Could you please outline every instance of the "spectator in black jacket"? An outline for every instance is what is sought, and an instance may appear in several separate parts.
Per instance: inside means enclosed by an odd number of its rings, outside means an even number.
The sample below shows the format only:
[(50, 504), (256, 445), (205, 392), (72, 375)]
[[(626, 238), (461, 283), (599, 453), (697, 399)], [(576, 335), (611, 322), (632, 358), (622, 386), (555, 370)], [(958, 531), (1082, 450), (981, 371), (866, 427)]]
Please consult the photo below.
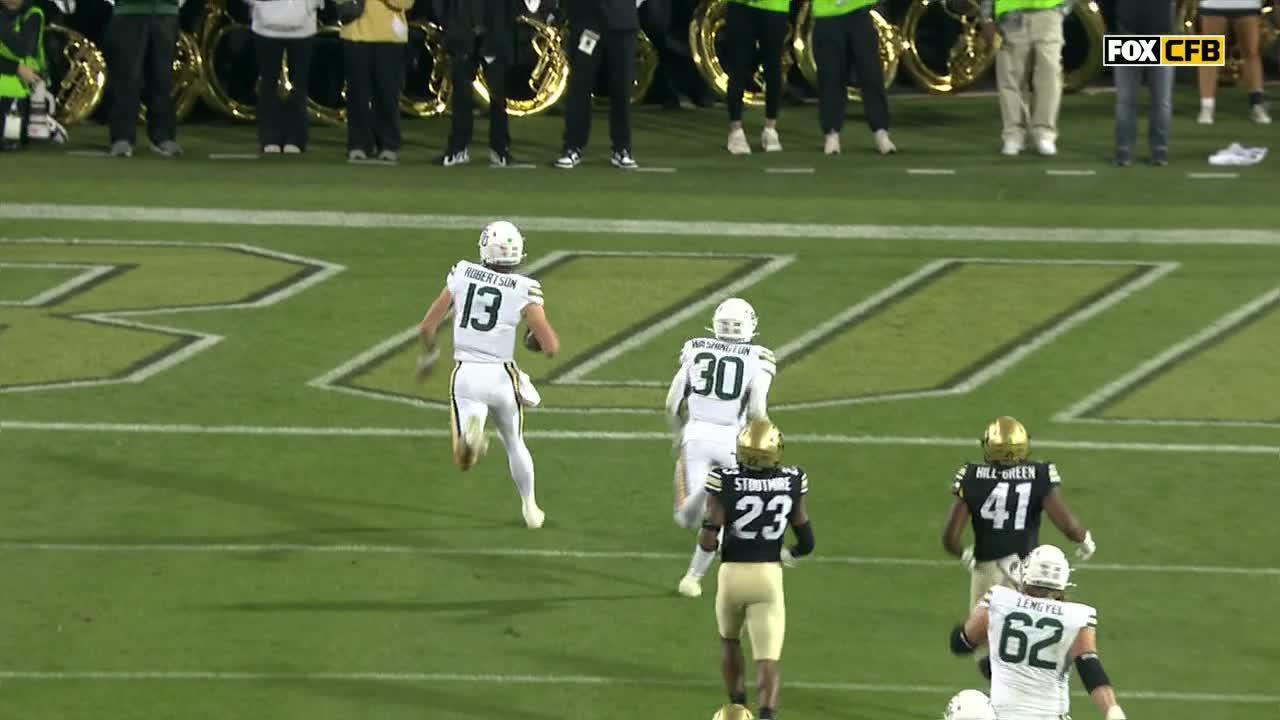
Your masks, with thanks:
[(636, 38), (639, 22), (636, 0), (562, 0), (561, 5), (569, 21), (570, 32), (565, 47), (570, 59), (570, 70), (563, 154), (556, 162), (556, 168), (571, 169), (579, 165), (590, 135), (592, 94), (601, 60), (605, 60), (609, 73), (611, 164), (622, 169), (635, 169), (637, 165), (633, 157), (631, 143), (630, 100), (635, 76)]
[(445, 152), (438, 163), (446, 167), (470, 162), (469, 148), (474, 130), (474, 100), (470, 88), (479, 68), (483, 67), (490, 100), (489, 115), (489, 144), (491, 165), (505, 167), (512, 163), (507, 106), (506, 82), (515, 54), (516, 20), (525, 4), (524, 0), (436, 0), (435, 11), (444, 24), (447, 47), (452, 60), (452, 114), (451, 129)]
[[(1154, 165), (1167, 165), (1169, 138), (1172, 114), (1172, 93), (1175, 67), (1120, 67), (1113, 68), (1116, 89), (1114, 162), (1118, 166), (1130, 166), (1137, 137), (1137, 95), (1145, 72), (1151, 96), (1148, 135), (1151, 156), (1149, 161)], [(1123, 34), (1157, 35), (1172, 33), (1175, 25), (1175, 0), (1118, 0), (1116, 6), (1116, 33)]]

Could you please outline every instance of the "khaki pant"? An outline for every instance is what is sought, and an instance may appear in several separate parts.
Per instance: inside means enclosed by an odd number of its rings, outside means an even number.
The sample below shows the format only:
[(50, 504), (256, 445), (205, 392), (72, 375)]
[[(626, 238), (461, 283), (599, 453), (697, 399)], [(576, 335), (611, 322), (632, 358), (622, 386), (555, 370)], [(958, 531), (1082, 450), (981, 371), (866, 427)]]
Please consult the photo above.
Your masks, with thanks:
[(994, 561), (977, 562), (971, 576), (970, 600), (967, 612), (972, 612), (988, 591), (995, 586), (1002, 586), (1016, 589), (1012, 575), (1013, 571), (1012, 566), (1019, 560), (1016, 554)]
[(744, 563), (728, 562), (719, 567), (716, 607), (718, 626), (721, 637), (728, 640), (740, 639), (744, 625), (751, 643), (753, 660), (779, 660), (784, 642), (786, 617), (781, 563)]
[[(1003, 126), (1002, 139), (1007, 142), (1025, 143), (1029, 129), (1033, 138), (1055, 141), (1057, 137), (1057, 121), (1062, 93), (1063, 14), (1057, 8), (1008, 14), (999, 22), (1003, 43), (996, 56), (997, 85)], [(1026, 95), (1031, 94), (1029, 109)]]

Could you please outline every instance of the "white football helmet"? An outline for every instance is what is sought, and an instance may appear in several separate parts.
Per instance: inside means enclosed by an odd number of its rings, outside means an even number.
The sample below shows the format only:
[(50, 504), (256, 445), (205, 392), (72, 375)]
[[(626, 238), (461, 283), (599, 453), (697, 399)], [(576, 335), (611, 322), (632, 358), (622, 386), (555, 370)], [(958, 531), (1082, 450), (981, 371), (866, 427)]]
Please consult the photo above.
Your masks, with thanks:
[(730, 298), (718, 305), (713, 314), (712, 327), (708, 329), (720, 340), (735, 342), (748, 342), (755, 336), (757, 325), (757, 316), (752, 306), (746, 301), (740, 298)]
[(479, 238), (479, 249), (481, 260), (485, 265), (507, 267), (517, 266), (525, 259), (523, 234), (513, 223), (499, 220), (491, 223), (484, 228)]
[(966, 689), (955, 695), (950, 701), (944, 713), (943, 720), (995, 720), (996, 716), (993, 708), (987, 696), (982, 691), (971, 689)]
[(1021, 582), (1024, 587), (1031, 586), (1063, 591), (1069, 587), (1070, 565), (1064, 552), (1054, 545), (1040, 545), (1031, 552), (1021, 566)]

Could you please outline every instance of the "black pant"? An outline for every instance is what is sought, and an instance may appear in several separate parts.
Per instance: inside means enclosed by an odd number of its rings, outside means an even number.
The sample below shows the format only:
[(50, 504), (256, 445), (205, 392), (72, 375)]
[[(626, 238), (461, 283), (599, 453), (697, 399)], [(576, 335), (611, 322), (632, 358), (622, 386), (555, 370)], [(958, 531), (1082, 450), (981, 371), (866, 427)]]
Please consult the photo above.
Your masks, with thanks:
[(730, 122), (742, 121), (744, 90), (756, 72), (758, 51), (763, 57), (766, 109), (766, 118), (774, 120), (778, 117), (782, 94), (782, 59), (789, 18), (787, 13), (769, 11), (730, 1), (726, 10), (725, 29), (728, 57), (728, 95), (727, 100)]
[(565, 46), (570, 56), (570, 70), (564, 142), (567, 149), (585, 149), (589, 138), (592, 116), (592, 94), (601, 60), (605, 59), (610, 75), (608, 84), (610, 99), (610, 133), (613, 152), (631, 149), (630, 103), (635, 74), (636, 36), (634, 31), (596, 31), (600, 36), (591, 53), (584, 52), (581, 43), (587, 28), (573, 26)]
[(653, 45), (658, 57), (658, 64), (655, 71), (654, 84), (658, 96), (663, 102), (678, 104), (679, 94), (675, 80), (675, 74), (680, 58), (672, 46), (672, 40), (669, 35), (671, 26), (671, 13), (670, 0), (648, 0), (639, 10), (641, 27)]
[(348, 150), (362, 150), (368, 153), (380, 151), (399, 151), (401, 146), (399, 99), (403, 88), (406, 62), (406, 45), (401, 43), (354, 42), (343, 40), (344, 64), (347, 82)]
[[(255, 34), (254, 41), (260, 77), (258, 89), (257, 121), (259, 146), (291, 144), (306, 149), (309, 127), (307, 109), (310, 71), (314, 42), (314, 37), (278, 39)], [(288, 75), (292, 88), (288, 98), (281, 98), (278, 91), (283, 59), (287, 53)]]
[(879, 51), (879, 37), (869, 7), (851, 13), (816, 19), (813, 32), (814, 53), (817, 64), (820, 108), (820, 122), (824, 133), (839, 132), (843, 126), (847, 103), (847, 87), (851, 79), (850, 70), (851, 63), (856, 71), (867, 122), (872, 132), (889, 128), (889, 112)]
[(175, 105), (172, 97), (173, 69), (179, 27), (177, 15), (147, 15), (115, 14), (107, 28), (108, 70), (113, 99), (109, 117), (110, 135), (113, 143), (121, 140), (136, 143), (136, 127), (144, 81), (150, 90), (147, 100), (147, 129), (150, 140), (156, 144), (175, 139), (177, 123)]
[[(449, 153), (459, 152), (470, 145), (474, 130), (474, 101), (471, 85), (476, 76), (479, 65), (484, 62), (479, 37), (466, 53), (455, 53), (452, 59), (452, 84), (453, 88), (451, 129), (447, 149)], [(493, 63), (484, 63), (484, 73), (490, 99), (489, 118), (489, 145), (494, 151), (507, 152), (510, 147), (506, 84), (510, 66), (505, 58), (495, 57)]]

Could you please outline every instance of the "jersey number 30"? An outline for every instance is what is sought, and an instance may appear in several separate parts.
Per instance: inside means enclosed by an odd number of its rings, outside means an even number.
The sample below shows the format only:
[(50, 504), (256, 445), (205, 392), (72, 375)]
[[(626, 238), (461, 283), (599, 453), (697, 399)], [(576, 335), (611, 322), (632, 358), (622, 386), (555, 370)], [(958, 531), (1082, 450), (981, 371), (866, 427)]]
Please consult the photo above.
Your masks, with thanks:
[[(737, 537), (750, 540), (760, 537), (768, 541), (777, 541), (785, 532), (788, 518), (791, 511), (793, 502), (791, 497), (786, 495), (773, 496), (767, 503), (761, 498), (754, 495), (746, 495), (739, 499), (735, 507), (737, 511), (744, 513), (734, 523), (734, 533)], [(749, 528), (766, 510), (774, 515), (771, 523), (758, 532)]]
[[(1051, 634), (1033, 645), (1024, 629), (1033, 627), (1032, 617), (1022, 612), (1014, 612), (1007, 616), (1002, 628), (999, 655), (1000, 659), (1011, 664), (1017, 664), (1026, 660), (1030, 666), (1043, 669), (1056, 669), (1056, 663), (1051, 660), (1045, 660), (1040, 657), (1041, 652), (1056, 645), (1062, 638), (1064, 631), (1063, 623), (1053, 618), (1044, 617), (1033, 623), (1034, 627), (1041, 630), (1050, 630)], [(1012, 642), (1016, 640), (1016, 647), (1011, 649)]]
[(711, 353), (700, 353), (693, 358), (698, 380), (702, 381), (700, 385), (695, 383), (692, 389), (693, 393), (704, 396), (714, 395), (721, 400), (734, 400), (740, 396), (744, 379), (745, 364), (741, 358), (729, 356), (721, 356), (717, 361), (717, 356)]
[[(999, 482), (992, 490), (980, 508), (980, 516), (985, 519), (990, 520), (994, 529), (1004, 530), (1010, 514), (1007, 509), (1009, 488), (1009, 482)], [(1025, 529), (1026, 525), (1032, 486), (1030, 482), (1022, 482), (1013, 487), (1018, 497), (1018, 502), (1014, 515), (1013, 530), (1020, 531)]]
[[(459, 324), (460, 328), (469, 327), (477, 331), (484, 332), (492, 330), (496, 325), (502, 302), (502, 294), (498, 289), (486, 286), (478, 288), (475, 284), (470, 284), (468, 288), (463, 311)], [(474, 299), (478, 296), (492, 299), (482, 307), (478, 305), (474, 308), (478, 314), (482, 312), (485, 316), (483, 320), (472, 316)]]

